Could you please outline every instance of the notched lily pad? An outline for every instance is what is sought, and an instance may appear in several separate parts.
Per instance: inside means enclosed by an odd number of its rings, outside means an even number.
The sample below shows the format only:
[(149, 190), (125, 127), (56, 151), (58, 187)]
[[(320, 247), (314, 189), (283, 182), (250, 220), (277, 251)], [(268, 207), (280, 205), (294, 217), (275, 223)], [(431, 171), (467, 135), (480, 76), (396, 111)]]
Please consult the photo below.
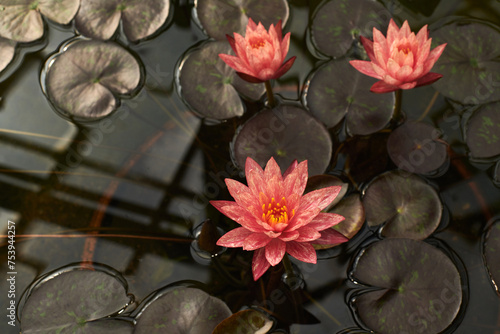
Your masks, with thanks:
[(366, 213), (367, 224), (372, 227), (382, 225), (381, 230), (382, 236), (390, 238), (399, 238), (424, 239), (434, 232), (440, 222), (443, 208), (439, 197), (435, 189), (417, 176), (400, 170), (396, 170), (382, 174), (369, 183), (364, 193), (363, 199), (363, 203)]
[(280, 19), (284, 27), (289, 15), (289, 10), (287, 0), (240, 0), (236, 1), (232, 0), (196, 0), (195, 3), (197, 18), (207, 34), (217, 40), (226, 40), (226, 34), (230, 35), (234, 32), (244, 35), (248, 22), (248, 18), (252, 18), (256, 23), (261, 22), (267, 28), (272, 24), (276, 25)]
[(136, 318), (137, 322), (134, 334), (141, 334), (162, 333), (179, 334), (184, 333), (199, 334), (211, 333), (218, 324), (232, 314), (226, 304), (219, 299), (211, 296), (199, 289), (182, 286), (178, 286), (157, 292), (140, 310)]
[(71, 118), (82, 118), (86, 119), (106, 116), (117, 108), (119, 104), (118, 96), (130, 94), (137, 90), (141, 81), (141, 70), (138, 61), (126, 50), (115, 43), (81, 39), (75, 39), (63, 45), (60, 52), (47, 60), (41, 77), (45, 76), (44, 86), (45, 92), (54, 107), (64, 115)]
[(489, 227), (483, 248), (484, 259), (486, 264), (486, 267), (490, 276), (492, 284), (495, 290), (500, 298), (500, 263), (499, 259), (500, 249), (500, 221), (496, 221)]
[(328, 62), (319, 68), (312, 76), (305, 95), (307, 105), (313, 115), (321, 121), (329, 128), (335, 127), (346, 116), (346, 127), (349, 134), (354, 135), (366, 135), (377, 132), (387, 126), (393, 115), (394, 109), (394, 93), (384, 94), (369, 93), (370, 86), (375, 83), (375, 79), (362, 74), (351, 66), (347, 60), (341, 60)]
[(490, 158), (500, 155), (500, 102), (490, 104), (486, 105), (475, 111), (469, 119), (465, 128), (465, 134), (466, 142), (470, 150), (470, 153), (473, 158), (482, 159)]
[(390, 135), (387, 144), (387, 149), (392, 161), (400, 168), (412, 173), (425, 174), (431, 174), (437, 172), (448, 160), (447, 149), (447, 145), (444, 141), (440, 140), (441, 132), (433, 127), (427, 124), (412, 121), (408, 121), (393, 131)]
[(442, 95), (464, 104), (482, 104), (500, 100), (499, 88), (500, 76), (500, 33), (497, 27), (484, 23), (472, 20), (459, 20), (443, 26), (432, 33), (433, 46), (447, 42), (446, 48), (432, 70), (444, 76), (433, 85)]
[(129, 41), (137, 41), (149, 37), (159, 30), (164, 24), (168, 18), (170, 7), (170, 0), (95, 0), (93, 1), (82, 1), (80, 9), (75, 19), (75, 26), (79, 32), (88, 37), (97, 39), (106, 40), (112, 37), (118, 27), (121, 19), (124, 33)]
[(462, 301), (461, 278), (455, 265), (442, 251), (424, 242), (410, 239), (387, 239), (372, 244), (359, 253), (350, 276), (351, 280), (377, 289), (371, 288), (361, 292), (353, 298), (352, 302), (361, 321), (368, 327), (378, 333), (392, 334), (411, 333), (420, 333), (435, 334), (440, 333), (452, 323), (459, 312)]
[(118, 273), (96, 266), (91, 267), (69, 266), (51, 273), (43, 278), (37, 281), (29, 288), (26, 301), (22, 308), (20, 319), (22, 333), (73, 333), (77, 331), (84, 333), (102, 333), (102, 329), (109, 333), (132, 333), (133, 327), (131, 323), (123, 321), (106, 319), (108, 316), (116, 314), (122, 310), (132, 301), (127, 292), (127, 287), (124, 279), (120, 277)]
[(228, 42), (207, 42), (193, 49), (185, 55), (177, 72), (177, 76), (178, 90), (181, 96), (190, 107), (192, 111), (204, 117), (221, 120), (243, 115), (244, 111), (244, 106), (238, 93), (251, 100), (257, 100), (264, 94), (265, 90), (264, 84), (255, 84), (246, 82), (239, 77), (234, 70), (223, 62), (217, 55), (221, 53), (228, 54), (234, 54)]
[(324, 126), (299, 107), (283, 104), (273, 109), (264, 109), (241, 126), (234, 138), (231, 146), (233, 158), (240, 168), (244, 166), (247, 157), (251, 157), (262, 166), (273, 156), (283, 172), (295, 160), (301, 161), (308, 160), (309, 176), (323, 173), (329, 164), (332, 151), (332, 144), (330, 136)]
[(326, 1), (318, 7), (313, 15), (310, 31), (311, 35), (311, 39), (316, 49), (324, 54), (335, 58), (346, 54), (351, 47), (354, 41), (361, 35), (368, 38), (372, 35), (372, 31), (373, 27), (383, 31), (387, 28), (390, 17), (385, 13), (389, 12), (378, 2), (371, 0), (332, 0)]
[(211, 334), (231, 334), (236, 333), (259, 334), (266, 334), (271, 329), (273, 325), (273, 321), (260, 312), (252, 309), (248, 309), (246, 310), (240, 311), (232, 315), (228, 318), (222, 321), (214, 330)]
[(0, 72), (2, 72), (10, 63), (14, 57), (15, 54), (16, 42), (0, 37)]

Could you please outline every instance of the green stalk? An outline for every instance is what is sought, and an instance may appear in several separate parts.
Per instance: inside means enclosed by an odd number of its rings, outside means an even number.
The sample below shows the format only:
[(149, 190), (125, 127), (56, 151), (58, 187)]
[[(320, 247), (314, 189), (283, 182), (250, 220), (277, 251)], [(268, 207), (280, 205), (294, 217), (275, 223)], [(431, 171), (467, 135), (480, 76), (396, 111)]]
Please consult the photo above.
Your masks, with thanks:
[(268, 101), (270, 109), (276, 107), (276, 103), (274, 97), (270, 81), (268, 79), (266, 82), (265, 80), (265, 85)]
[(396, 119), (396, 120), (400, 118), (402, 114), (401, 115), (402, 97), (402, 89), (399, 89), (395, 91), (395, 102), (394, 119)]

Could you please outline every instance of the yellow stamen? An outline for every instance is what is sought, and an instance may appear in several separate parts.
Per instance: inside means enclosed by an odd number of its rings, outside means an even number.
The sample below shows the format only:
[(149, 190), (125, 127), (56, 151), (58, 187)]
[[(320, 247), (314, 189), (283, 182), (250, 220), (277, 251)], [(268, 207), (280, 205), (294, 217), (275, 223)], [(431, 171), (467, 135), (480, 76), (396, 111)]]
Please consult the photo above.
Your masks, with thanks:
[[(289, 214), (285, 197), (282, 197), (281, 202), (277, 202), (273, 196), (270, 201), (266, 207), (266, 203), (262, 204), (262, 220), (269, 224), (269, 225), (273, 227), (277, 224), (288, 224), (289, 220), (294, 216), (295, 213), (293, 209), (290, 216)], [(259, 196), (262, 198), (264, 196)]]

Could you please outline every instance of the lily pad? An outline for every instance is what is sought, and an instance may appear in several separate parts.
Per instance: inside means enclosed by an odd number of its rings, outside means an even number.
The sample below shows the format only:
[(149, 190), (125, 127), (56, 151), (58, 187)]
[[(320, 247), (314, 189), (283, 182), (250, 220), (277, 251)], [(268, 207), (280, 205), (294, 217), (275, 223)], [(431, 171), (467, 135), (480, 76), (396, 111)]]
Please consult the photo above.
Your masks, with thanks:
[(252, 309), (248, 309), (246, 310), (240, 311), (232, 315), (228, 318), (222, 321), (215, 329), (211, 334), (231, 334), (236, 333), (259, 334), (266, 334), (271, 329), (273, 325), (273, 321), (260, 312)]
[(0, 37), (0, 72), (1, 72), (9, 65), (13, 58), (15, 54), (16, 42)]
[(482, 159), (494, 157), (500, 155), (500, 102), (496, 102), (482, 107), (474, 112), (468, 121), (465, 130), (465, 136), (467, 144), (470, 150), (470, 153), (473, 158)]
[(169, 14), (170, 6), (170, 0), (95, 0), (93, 1), (82, 1), (80, 9), (75, 19), (75, 26), (79, 32), (88, 37), (104, 40), (110, 39), (114, 34), (118, 27), (121, 19), (123, 30), (128, 40), (133, 41), (137, 41), (149, 37), (159, 30), (165, 23)]
[(230, 35), (234, 32), (244, 35), (249, 17), (257, 23), (260, 22), (267, 28), (272, 24), (276, 25), (280, 19), (284, 27), (289, 15), (289, 10), (287, 0), (240, 0), (236, 1), (232, 0), (196, 0), (195, 3), (197, 18), (204, 29), (207, 35), (217, 40), (226, 40), (226, 34)]
[(251, 100), (257, 100), (264, 94), (265, 90), (264, 84), (257, 84), (249, 83), (240, 78), (233, 69), (224, 63), (217, 55), (221, 53), (228, 54), (234, 54), (228, 42), (208, 42), (200, 46), (193, 49), (185, 55), (179, 67), (176, 80), (178, 84), (177, 88), (185, 102), (189, 105), (192, 111), (204, 117), (221, 120), (243, 115), (244, 111), (244, 106), (238, 93)]
[(273, 109), (265, 109), (250, 119), (239, 128), (231, 146), (234, 159), (237, 165), (241, 168), (245, 165), (246, 158), (250, 157), (262, 166), (273, 156), (283, 172), (295, 160), (301, 161), (308, 160), (308, 166), (309, 176), (323, 173), (329, 164), (332, 151), (332, 144), (330, 136), (324, 126), (302, 109), (295, 106), (283, 104)]
[(441, 132), (428, 124), (412, 121), (408, 121), (393, 131), (389, 137), (387, 145), (388, 152), (392, 160), (399, 168), (412, 173), (425, 174), (430, 174), (435, 172), (445, 164), (448, 160), (447, 149), (447, 145), (444, 141), (440, 140)]
[(461, 280), (458, 270), (452, 261), (440, 250), (424, 242), (410, 239), (387, 239), (372, 244), (362, 251), (354, 262), (355, 266), (351, 273), (351, 279), (356, 282), (379, 289), (374, 290), (371, 288), (353, 298), (353, 304), (356, 309), (360, 319), (364, 324), (375, 332), (387, 334), (418, 333), (435, 334), (440, 333), (452, 323), (459, 312), (462, 300)]
[(3, 12), (0, 16), (0, 36), (9, 39), (20, 42), (31, 42), (41, 38), (44, 32), (44, 24), (42, 18), (43, 15), (55, 22), (61, 24), (68, 24), (76, 14), (80, 5), (80, 0), (46, 0), (42, 1), (24, 0), (2, 0), (0, 4), (0, 12)]
[(483, 246), (484, 257), (486, 264), (487, 269), (489, 274), (494, 288), (498, 295), (500, 296), (500, 261), (498, 261), (500, 249), (500, 221), (495, 221), (489, 228), (485, 242)]
[(471, 20), (459, 20), (443, 26), (432, 33), (433, 45), (447, 43), (446, 48), (432, 70), (443, 75), (442, 79), (433, 84), (440, 93), (449, 98), (463, 104), (482, 104), (500, 100), (499, 88), (500, 76), (500, 33), (498, 28), (483, 22)]
[(443, 209), (440, 199), (435, 189), (417, 176), (400, 170), (396, 170), (382, 174), (369, 183), (364, 193), (363, 200), (363, 204), (366, 211), (367, 224), (372, 227), (375, 226), (381, 226), (381, 232), (382, 236), (390, 238), (399, 238), (424, 239), (434, 232), (440, 223)]
[(374, 27), (382, 31), (388, 26), (389, 20), (392, 16), (380, 3), (372, 0), (333, 0), (329, 1), (325, 1), (318, 7), (313, 15), (310, 31), (311, 35), (311, 39), (316, 49), (324, 54), (335, 58), (346, 54), (351, 47), (354, 41), (361, 35), (368, 38), (372, 35), (372, 31)]
[(313, 75), (305, 92), (306, 103), (313, 115), (325, 124), (329, 128), (336, 127), (346, 116), (346, 127), (349, 134), (354, 135), (365, 135), (374, 133), (386, 127), (393, 116), (395, 99), (394, 93), (386, 94), (375, 94), (369, 92), (370, 87), (375, 83), (375, 79), (362, 74), (351, 66), (346, 59), (336, 61), (329, 61), (318, 69)]
[(116, 314), (122, 310), (131, 302), (131, 298), (127, 294), (127, 287), (124, 279), (120, 277), (118, 273), (98, 266), (69, 266), (51, 273), (40, 280), (36, 281), (29, 289), (26, 301), (22, 308), (20, 319), (22, 333), (73, 333), (77, 331), (84, 333), (101, 333), (105, 329), (107, 333), (132, 333), (133, 329), (132, 324), (124, 321), (110, 320), (108, 316)]
[(199, 289), (182, 286), (172, 288), (168, 288), (160, 291), (155, 294), (148, 303), (143, 306), (136, 318), (137, 322), (134, 334), (141, 334), (164, 333), (175, 334), (187, 333), (194, 334), (202, 334), (211, 333), (218, 324), (232, 314), (226, 304), (219, 299), (211, 296)]
[(118, 95), (132, 94), (138, 87), (141, 80), (141, 70), (138, 61), (126, 50), (115, 43), (81, 39), (75, 39), (61, 46), (59, 53), (49, 58), (46, 62), (43, 75), (45, 75), (45, 93), (56, 109), (66, 116), (86, 119), (106, 116), (117, 108), (119, 104)]

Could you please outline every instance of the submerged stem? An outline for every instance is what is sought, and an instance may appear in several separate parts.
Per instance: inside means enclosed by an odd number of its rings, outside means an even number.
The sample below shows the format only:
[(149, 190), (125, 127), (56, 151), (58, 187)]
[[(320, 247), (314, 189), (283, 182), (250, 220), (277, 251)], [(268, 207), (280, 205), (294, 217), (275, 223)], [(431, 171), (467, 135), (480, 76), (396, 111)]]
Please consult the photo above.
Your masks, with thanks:
[(296, 276), (294, 271), (290, 260), (287, 253), (285, 253), (282, 260), (283, 265), (285, 269), (286, 277), (286, 281), (288, 285), (288, 286), (292, 288), (295, 284)]
[(401, 113), (402, 97), (402, 89), (399, 89), (395, 91), (395, 103), (394, 118), (397, 119), (400, 117), (401, 117)]
[(266, 82), (265, 80), (265, 85), (268, 101), (270, 107), (273, 108), (277, 105), (276, 104), (273, 93), (270, 81), (268, 79)]

